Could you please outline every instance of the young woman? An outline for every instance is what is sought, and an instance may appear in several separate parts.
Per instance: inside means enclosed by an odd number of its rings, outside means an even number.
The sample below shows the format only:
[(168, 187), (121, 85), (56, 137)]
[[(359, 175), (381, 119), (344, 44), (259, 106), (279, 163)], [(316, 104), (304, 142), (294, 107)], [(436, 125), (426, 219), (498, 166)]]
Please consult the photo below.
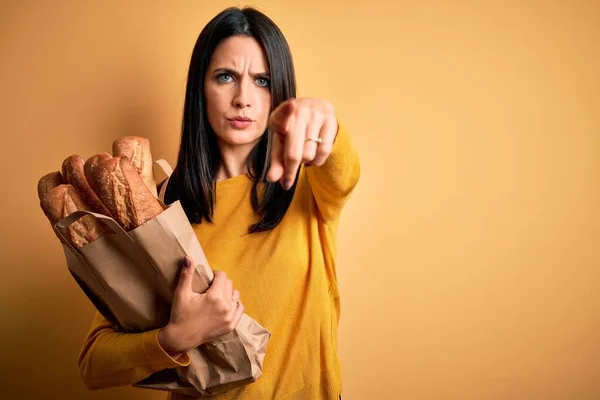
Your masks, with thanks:
[[(322, 99), (296, 98), (295, 78), (291, 54), (283, 34), (267, 16), (251, 8), (232, 8), (219, 13), (202, 31), (194, 48), (189, 69), (180, 147), (176, 168), (167, 186), (165, 202), (180, 200), (212, 267), (217, 270), (214, 283), (204, 295), (191, 292), (192, 260), (186, 260), (175, 295), (169, 323), (163, 328), (136, 334), (119, 333), (97, 312), (79, 357), (80, 375), (89, 388), (98, 388), (131, 385), (157, 371), (189, 364), (187, 351), (232, 330), (244, 311), (272, 333), (260, 378), (254, 383), (211, 397), (215, 399), (300, 400), (339, 399), (342, 391), (340, 366), (337, 351), (337, 333), (340, 305), (336, 275), (336, 234), (341, 211), (359, 179), (359, 160), (346, 131), (339, 125), (332, 106)], [(190, 398), (170, 395), (178, 399)]]

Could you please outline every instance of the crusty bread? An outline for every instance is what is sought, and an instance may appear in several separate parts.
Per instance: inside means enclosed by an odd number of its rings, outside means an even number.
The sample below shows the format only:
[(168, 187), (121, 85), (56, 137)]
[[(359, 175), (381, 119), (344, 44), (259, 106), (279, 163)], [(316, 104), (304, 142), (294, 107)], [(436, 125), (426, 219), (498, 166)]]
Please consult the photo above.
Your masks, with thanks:
[(138, 172), (126, 156), (119, 157), (93, 157), (89, 159), (84, 167), (86, 177), (92, 188), (109, 211), (111, 216), (127, 231), (138, 227), (162, 212), (163, 208), (157, 199), (146, 185)]
[(38, 192), (38, 197), (41, 203), (43, 198), (47, 196), (50, 191), (56, 187), (64, 183), (62, 175), (60, 171), (56, 171), (47, 174), (40, 178), (38, 182), (37, 188)]
[[(81, 198), (77, 190), (71, 184), (62, 184), (55, 187), (44, 195), (40, 200), (40, 204), (42, 209), (53, 226), (58, 222), (72, 213), (79, 210), (92, 211), (90, 206)], [(71, 244), (77, 248), (81, 247), (97, 239), (102, 235), (107, 232), (107, 228), (93, 217), (88, 215), (79, 219), (66, 230), (65, 235)]]
[(124, 156), (128, 158), (133, 166), (134, 166), (143, 179), (144, 182), (154, 196), (158, 197), (155, 179), (153, 169), (153, 161), (150, 148), (150, 142), (147, 138), (134, 136), (125, 136), (115, 140), (112, 145), (113, 156), (116, 157)]
[(92, 189), (89, 184), (85, 176), (84, 169), (84, 159), (78, 155), (71, 155), (64, 160), (62, 166), (62, 175), (65, 182), (72, 185), (77, 191), (86, 204), (90, 206), (92, 211), (106, 215), (110, 215), (107, 209)]
[(91, 180), (92, 172), (96, 167), (100, 163), (107, 160), (112, 159), (112, 157), (108, 152), (104, 152), (95, 155), (87, 159), (84, 164), (84, 175), (88, 183), (92, 189)]

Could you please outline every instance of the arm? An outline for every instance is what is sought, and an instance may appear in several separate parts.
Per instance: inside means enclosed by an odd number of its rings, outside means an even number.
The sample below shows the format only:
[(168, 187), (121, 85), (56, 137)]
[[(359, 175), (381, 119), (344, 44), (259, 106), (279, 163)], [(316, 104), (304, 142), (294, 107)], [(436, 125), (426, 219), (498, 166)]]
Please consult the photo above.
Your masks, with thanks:
[(326, 223), (330, 222), (338, 218), (344, 205), (353, 191), (360, 177), (360, 164), (358, 155), (351, 141), (348, 133), (340, 123), (329, 156), (323, 164), (319, 166), (312, 166), (305, 168), (306, 173), (312, 189), (318, 208)]
[(141, 333), (122, 333), (115, 330), (108, 321), (97, 311), (81, 350), (78, 360), (79, 374), (86, 386), (90, 389), (99, 389), (120, 386), (129, 386), (147, 377), (153, 373), (163, 369), (189, 365), (190, 359), (186, 353), (176, 358), (171, 357), (160, 345), (158, 341), (159, 329)]
[(270, 166), (267, 175), (268, 180), (272, 182), (280, 181), (286, 191), (292, 186), (299, 168), (304, 164), (312, 165), (305, 169), (320, 213), (326, 223), (331, 222), (338, 218), (343, 207), (357, 183), (360, 175), (359, 159), (346, 131), (338, 122), (332, 105), (323, 99), (304, 98), (300, 99), (289, 99), (278, 106), (269, 116), (269, 129), (274, 132)]
[(209, 289), (203, 294), (193, 292), (192, 285), (195, 268), (195, 262), (188, 256), (185, 260), (174, 295), (169, 322), (165, 327), (141, 333), (123, 333), (116, 331), (102, 315), (97, 312), (80, 353), (78, 363), (80, 376), (88, 388), (93, 389), (132, 385), (160, 370), (189, 365), (190, 359), (187, 352), (222, 335), (232, 332), (244, 313), (245, 309), (238, 290), (234, 290), (232, 282), (223, 271), (214, 271), (215, 277)]

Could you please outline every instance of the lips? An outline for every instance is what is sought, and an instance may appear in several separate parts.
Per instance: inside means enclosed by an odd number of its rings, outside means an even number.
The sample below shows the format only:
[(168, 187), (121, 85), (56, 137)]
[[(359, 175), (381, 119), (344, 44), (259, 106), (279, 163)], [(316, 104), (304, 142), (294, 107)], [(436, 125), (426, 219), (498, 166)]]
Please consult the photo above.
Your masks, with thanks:
[(233, 118), (228, 118), (229, 121), (232, 126), (236, 129), (245, 129), (249, 127), (252, 123), (253, 122), (250, 118), (244, 117), (235, 117)]

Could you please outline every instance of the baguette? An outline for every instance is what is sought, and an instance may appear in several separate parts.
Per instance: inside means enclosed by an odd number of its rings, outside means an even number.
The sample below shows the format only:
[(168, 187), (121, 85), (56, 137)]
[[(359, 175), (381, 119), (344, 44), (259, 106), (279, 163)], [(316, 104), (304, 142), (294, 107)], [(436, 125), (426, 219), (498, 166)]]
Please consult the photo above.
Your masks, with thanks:
[(113, 156), (116, 157), (124, 156), (128, 158), (133, 166), (134, 166), (143, 179), (144, 182), (154, 196), (158, 197), (155, 179), (153, 169), (153, 161), (150, 148), (150, 142), (147, 138), (134, 136), (125, 136), (115, 140), (112, 145)]
[(84, 167), (86, 177), (92, 188), (106, 207), (113, 218), (127, 231), (131, 230), (154, 218), (163, 211), (163, 207), (147, 186), (138, 172), (127, 157), (95, 157), (89, 159)]
[(50, 191), (56, 187), (64, 183), (62, 175), (60, 171), (56, 171), (47, 174), (42, 177), (38, 182), (37, 188), (38, 192), (38, 197), (40, 201), (47, 196)]
[[(76, 189), (71, 184), (62, 184), (55, 187), (45, 194), (40, 200), (40, 205), (46, 216), (53, 225), (74, 212), (82, 210), (88, 211), (92, 211), (90, 206), (83, 200)], [(108, 230), (102, 223), (98, 221), (92, 216), (86, 215), (75, 222), (65, 231), (67, 239), (74, 247), (79, 248), (94, 241), (107, 232)]]
[[(110, 159), (113, 157), (108, 153), (104, 152), (94, 155), (84, 162), (84, 175), (87, 181), (93, 191), (94, 189), (91, 184), (91, 178), (93, 171), (100, 163)], [(97, 195), (99, 194), (94, 191)]]
[(62, 173), (65, 183), (71, 184), (78, 192), (81, 198), (91, 207), (92, 211), (106, 215), (110, 215), (107, 209), (92, 189), (86, 179), (84, 171), (84, 160), (78, 155), (71, 155), (64, 160), (62, 166)]

